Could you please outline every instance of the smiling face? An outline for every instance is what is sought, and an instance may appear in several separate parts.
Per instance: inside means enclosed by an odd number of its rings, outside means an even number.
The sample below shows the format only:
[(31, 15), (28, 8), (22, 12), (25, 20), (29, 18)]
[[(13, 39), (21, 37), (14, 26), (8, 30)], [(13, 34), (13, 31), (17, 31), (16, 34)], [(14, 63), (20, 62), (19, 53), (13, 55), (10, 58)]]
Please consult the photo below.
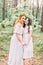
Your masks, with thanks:
[(28, 19), (26, 19), (25, 23), (27, 26), (29, 22)]
[(26, 18), (25, 16), (22, 16), (21, 21), (24, 22), (25, 22)]
[(24, 26), (26, 18), (26, 16), (27, 15), (23, 14), (22, 15), (21, 14), (15, 24), (16, 26), (17, 23), (21, 23), (22, 25), (23, 26)]

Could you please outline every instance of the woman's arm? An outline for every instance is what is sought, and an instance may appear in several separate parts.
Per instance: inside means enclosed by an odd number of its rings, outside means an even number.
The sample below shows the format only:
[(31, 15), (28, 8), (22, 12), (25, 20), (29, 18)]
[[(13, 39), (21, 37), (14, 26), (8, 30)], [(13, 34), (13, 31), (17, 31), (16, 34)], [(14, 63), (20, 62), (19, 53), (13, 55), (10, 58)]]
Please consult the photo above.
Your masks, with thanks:
[(29, 41), (32, 36), (32, 29), (31, 31), (30, 29), (29, 34), (29, 35), (28, 39)]
[(22, 42), (22, 37), (21, 39), (20, 34), (16, 33), (17, 39), (18, 39), (21, 44)]
[(24, 43), (20, 34), (21, 34), (21, 26), (19, 22), (15, 27), (15, 31), (14, 31), (16, 34), (16, 36), (19, 42), (24, 45)]
[(28, 38), (26, 42), (29, 43), (30, 40), (32, 36), (32, 29), (30, 29), (28, 33), (29, 33)]
[(22, 45), (25, 45), (24, 41), (23, 43), (21, 36), (20, 38), (20, 34), (16, 33), (16, 36), (19, 41)]

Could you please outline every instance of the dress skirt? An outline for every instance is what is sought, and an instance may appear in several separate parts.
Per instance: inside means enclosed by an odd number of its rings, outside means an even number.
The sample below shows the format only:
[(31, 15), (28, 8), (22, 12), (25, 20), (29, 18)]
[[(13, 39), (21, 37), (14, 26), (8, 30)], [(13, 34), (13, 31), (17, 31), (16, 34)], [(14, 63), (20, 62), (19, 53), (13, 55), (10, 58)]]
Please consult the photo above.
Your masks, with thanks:
[(13, 37), (12, 35), (11, 40), (10, 47), (8, 60), (8, 65), (23, 65), (23, 46), (22, 45), (18, 40), (15, 33), (14, 35), (13, 33)]
[[(23, 58), (32, 58), (33, 56), (33, 47), (32, 36), (29, 42), (28, 42), (26, 46), (24, 46), (24, 51)], [(23, 41), (25, 41), (25, 43), (28, 38), (28, 34), (25, 34), (24, 39), (23, 37)]]

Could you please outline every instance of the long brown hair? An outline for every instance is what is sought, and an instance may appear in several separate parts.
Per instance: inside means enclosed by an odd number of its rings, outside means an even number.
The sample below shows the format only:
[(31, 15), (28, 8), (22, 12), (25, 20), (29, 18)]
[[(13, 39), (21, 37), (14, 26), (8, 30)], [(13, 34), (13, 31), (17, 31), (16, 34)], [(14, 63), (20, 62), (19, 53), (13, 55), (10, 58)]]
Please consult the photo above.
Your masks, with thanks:
[(32, 26), (32, 21), (29, 17), (28, 20), (28, 33), (30, 29), (31, 24)]

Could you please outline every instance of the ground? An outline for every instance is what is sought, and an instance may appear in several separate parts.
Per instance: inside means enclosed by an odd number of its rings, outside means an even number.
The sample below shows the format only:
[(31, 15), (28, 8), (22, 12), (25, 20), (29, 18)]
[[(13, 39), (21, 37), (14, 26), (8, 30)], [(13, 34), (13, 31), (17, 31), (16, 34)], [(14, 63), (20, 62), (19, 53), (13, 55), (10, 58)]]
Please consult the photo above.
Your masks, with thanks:
[[(32, 38), (33, 36), (33, 40), (34, 50), (34, 57), (31, 62), (32, 64), (33, 65), (43, 65), (43, 33), (41, 32), (34, 32)], [(0, 65), (7, 65), (8, 55), (9, 48), (10, 42), (11, 34), (0, 34)]]

